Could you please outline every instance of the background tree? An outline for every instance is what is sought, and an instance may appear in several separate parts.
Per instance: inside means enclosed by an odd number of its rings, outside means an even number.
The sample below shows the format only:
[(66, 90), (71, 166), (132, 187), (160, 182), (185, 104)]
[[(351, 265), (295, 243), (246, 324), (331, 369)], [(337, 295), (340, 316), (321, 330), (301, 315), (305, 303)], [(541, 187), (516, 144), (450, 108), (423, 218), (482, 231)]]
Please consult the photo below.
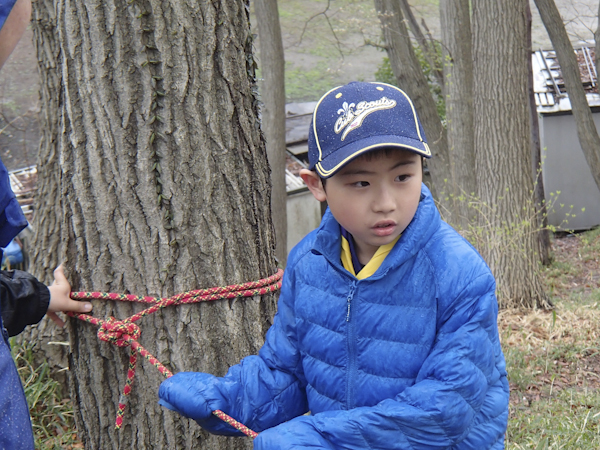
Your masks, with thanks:
[(475, 218), (473, 209), (469, 207), (469, 198), (477, 195), (477, 186), (476, 173), (473, 169), (473, 162), (475, 161), (473, 112), (473, 73), (472, 40), (469, 0), (440, 0), (440, 11), (445, 87), (446, 121), (450, 170), (451, 174), (448, 185), (450, 210), (447, 219), (453, 225), (463, 229)]
[(597, 27), (594, 33), (595, 47), (595, 62), (596, 74), (600, 74), (600, 1), (598, 6), (597, 21)]
[[(532, 171), (534, 178), (534, 197), (535, 205), (536, 223), (539, 229), (537, 233), (537, 242), (540, 256), (540, 260), (543, 265), (549, 265), (551, 262), (551, 252), (550, 231), (548, 227), (547, 206), (545, 199), (545, 195), (542, 168), (542, 156), (538, 115), (534, 87), (532, 58), (528, 58), (528, 86), (529, 108), (531, 135), (531, 151)], [(532, 48), (532, 18), (530, 6), (528, 2), (526, 11), (527, 19), (527, 41)]]
[[(413, 51), (398, 3), (390, 0), (376, 0), (375, 4), (382, 24), (384, 40), (392, 68), (400, 86), (412, 97), (423, 121), (429, 141), (443, 148), (431, 161), (431, 171), (439, 205), (447, 220), (456, 226), (467, 225), (465, 232), (489, 263), (497, 279), (501, 306), (549, 306), (538, 272), (538, 255), (535, 235), (538, 227), (529, 223), (535, 216), (532, 200), (529, 196), (533, 188), (533, 178), (531, 173), (529, 111), (527, 87), (527, 60), (530, 56), (527, 41), (525, 0), (505, 0), (492, 6), (478, 2), (472, 2), (473, 15), (470, 19), (468, 1), (443, 0), (440, 5), (444, 29), (445, 74), (446, 110), (449, 133), (440, 122), (432, 119), (432, 101)], [(454, 146), (451, 152), (448, 147), (448, 134), (453, 134)], [(473, 24), (473, 48), (471, 53), (469, 22)], [(480, 201), (474, 205), (470, 193), (478, 194)], [(469, 222), (476, 215), (479, 225)], [(427, 128), (439, 126), (437, 133)]]
[(481, 220), (486, 229), (486, 241), (479, 249), (491, 268), (498, 282), (499, 299), (502, 306), (544, 307), (549, 305), (537, 270), (538, 260), (535, 239), (535, 221), (531, 222), (533, 206), (530, 195), (533, 189), (533, 180), (531, 168), (527, 62), (531, 56), (527, 40), (526, 0), (501, 0), (493, 2), (486, 0), (473, 0), (473, 22), (474, 93), (474, 140), (476, 152), (476, 168), (478, 175), (478, 189), (482, 204), (491, 206), (484, 213)]
[[(66, 267), (74, 290), (143, 294), (164, 297), (193, 289), (233, 284), (263, 278), (275, 272), (273, 227), (270, 218), (270, 183), (267, 158), (257, 115), (248, 1), (224, 0), (218, 2), (161, 0), (63, 0), (58, 3), (58, 35), (61, 49), (63, 82), (61, 178), (64, 220), (62, 227)], [(156, 369), (143, 361), (136, 377), (121, 431), (113, 429), (118, 398), (125, 382), (128, 352), (98, 340), (94, 327), (80, 321), (70, 321), (72, 388), (78, 431), (86, 449), (129, 448), (252, 448), (251, 439), (209, 437), (195, 423), (157, 406), (157, 389), (164, 378)], [(204, 371), (222, 375), (243, 356), (258, 351), (275, 309), (275, 299), (269, 295), (245, 300), (212, 302), (165, 309), (142, 320), (140, 342), (173, 372), (187, 370)], [(142, 306), (118, 302), (95, 302), (94, 316), (126, 318)]]
[(432, 73), (440, 88), (444, 89), (444, 80), (443, 69), (439, 62), (439, 56), (437, 55), (435, 42), (429, 42), (425, 35), (421, 29), (409, 3), (408, 0), (401, 0), (399, 1), (403, 15), (407, 19), (410, 29), (420, 48), (423, 55), (431, 69)]
[(600, 137), (596, 128), (581, 80), (578, 63), (571, 43), (569, 39), (559, 12), (553, 0), (534, 0), (557, 56), (571, 105), (572, 112), (575, 119), (579, 141), (587, 162), (597, 186), (600, 190)]
[(272, 192), (271, 205), (277, 243), (276, 256), (283, 267), (287, 258), (287, 216), (286, 212), (287, 196), (285, 177), (286, 162), (285, 87), (285, 63), (277, 0), (255, 0), (255, 11), (258, 31), (260, 54), (260, 65), (263, 81), (260, 91), (263, 104), (261, 111), (261, 124), (265, 135), (267, 152), (271, 170)]
[(431, 173), (434, 194), (439, 202), (445, 207), (448, 199), (445, 193), (445, 180), (449, 180), (451, 176), (449, 169), (447, 135), (438, 115), (436, 105), (430, 92), (422, 70), (413, 48), (403, 17), (399, 2), (391, 0), (374, 0), (383, 31), (384, 43), (396, 81), (396, 85), (406, 92), (413, 102), (418, 112), (426, 134), (428, 142), (434, 156), (431, 160), (427, 162)]
[[(53, 281), (53, 270), (60, 264), (61, 244), (61, 207), (59, 158), (60, 146), (60, 111), (62, 103), (61, 85), (60, 49), (56, 34), (56, 12), (54, 0), (40, 0), (32, 2), (32, 26), (40, 79), (40, 127), (41, 137), (37, 165), (37, 183), (34, 214), (32, 223), (33, 235), (25, 244), (28, 252), (30, 262), (28, 270), (44, 283), (49, 284)], [(68, 390), (66, 371), (68, 348), (65, 344), (69, 341), (66, 329), (59, 328), (48, 317), (44, 317), (38, 324), (27, 328), (15, 338), (17, 342), (27, 342), (33, 344), (32, 352), (34, 361), (40, 364), (47, 361), (53, 377), (62, 384), (65, 394)]]

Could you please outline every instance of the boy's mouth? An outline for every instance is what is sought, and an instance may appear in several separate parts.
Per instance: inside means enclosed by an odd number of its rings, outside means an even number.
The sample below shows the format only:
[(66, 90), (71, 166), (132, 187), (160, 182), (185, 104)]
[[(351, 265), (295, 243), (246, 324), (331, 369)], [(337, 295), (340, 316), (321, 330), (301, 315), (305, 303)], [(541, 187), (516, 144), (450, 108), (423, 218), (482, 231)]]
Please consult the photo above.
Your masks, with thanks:
[(381, 236), (387, 236), (393, 233), (396, 227), (396, 223), (393, 221), (380, 221), (375, 224), (372, 228), (372, 229), (376, 235)]

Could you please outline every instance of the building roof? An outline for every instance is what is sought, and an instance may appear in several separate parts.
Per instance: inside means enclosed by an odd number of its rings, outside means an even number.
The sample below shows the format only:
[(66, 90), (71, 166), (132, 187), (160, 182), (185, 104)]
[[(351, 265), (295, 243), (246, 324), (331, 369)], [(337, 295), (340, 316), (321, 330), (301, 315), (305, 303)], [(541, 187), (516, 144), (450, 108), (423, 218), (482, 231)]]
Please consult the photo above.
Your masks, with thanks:
[(299, 172), (301, 168), (307, 168), (308, 152), (308, 133), (313, 111), (317, 102), (307, 102), (305, 103), (292, 103), (286, 105), (286, 190), (288, 195), (307, 190), (306, 185), (300, 177)]
[[(537, 111), (542, 114), (548, 114), (571, 111), (571, 106), (566, 89), (558, 59), (554, 50), (539, 50), (532, 53), (533, 80)], [(596, 67), (594, 63), (595, 57), (595, 48), (585, 46), (575, 49), (578, 62), (582, 84), (586, 92), (586, 96), (590, 106), (600, 106), (600, 96), (598, 92)]]
[(30, 166), (20, 169), (14, 170), (9, 172), (9, 178), (12, 189), (22, 209), (28, 220), (31, 220), (34, 209), (34, 197), (37, 181), (37, 170), (36, 166)]

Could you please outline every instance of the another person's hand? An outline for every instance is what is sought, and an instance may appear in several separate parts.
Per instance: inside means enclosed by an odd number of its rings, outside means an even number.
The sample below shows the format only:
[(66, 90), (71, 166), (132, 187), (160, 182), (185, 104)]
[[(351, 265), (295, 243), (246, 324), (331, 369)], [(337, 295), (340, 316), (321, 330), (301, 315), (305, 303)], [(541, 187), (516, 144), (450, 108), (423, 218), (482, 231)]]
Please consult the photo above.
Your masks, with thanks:
[(58, 312), (69, 312), (84, 313), (92, 311), (92, 304), (89, 302), (83, 302), (74, 300), (70, 298), (71, 287), (65, 275), (61, 264), (60, 266), (55, 269), (54, 274), (55, 279), (52, 285), (48, 287), (51, 296), (47, 314), (58, 326), (63, 327), (65, 322), (55, 313)]

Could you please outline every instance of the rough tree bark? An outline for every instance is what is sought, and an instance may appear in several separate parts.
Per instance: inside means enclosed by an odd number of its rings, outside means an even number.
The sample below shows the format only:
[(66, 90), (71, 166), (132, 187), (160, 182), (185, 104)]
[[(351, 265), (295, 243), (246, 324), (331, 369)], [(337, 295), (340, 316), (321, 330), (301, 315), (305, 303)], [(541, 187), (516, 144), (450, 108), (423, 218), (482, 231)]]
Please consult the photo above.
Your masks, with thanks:
[(447, 195), (442, 195), (446, 189), (443, 181), (450, 179), (448, 153), (447, 134), (438, 116), (436, 106), (419, 63), (414, 52), (403, 17), (399, 2), (392, 0), (375, 0), (375, 5), (382, 27), (385, 45), (392, 69), (397, 81), (397, 85), (408, 94), (414, 104), (424, 128), (428, 143), (432, 151), (433, 158), (427, 162), (431, 172), (434, 191), (434, 195), (444, 209), (449, 209)]
[(258, 29), (260, 56), (260, 64), (263, 80), (260, 92), (263, 104), (261, 119), (262, 128), (265, 135), (267, 152), (271, 170), (272, 192), (272, 215), (275, 229), (277, 244), (276, 254), (280, 264), (284, 267), (287, 257), (287, 221), (286, 206), (287, 196), (285, 178), (286, 159), (285, 124), (285, 66), (283, 45), (279, 20), (277, 0), (255, 0), (255, 11)]
[(32, 223), (34, 244), (29, 251), (31, 263), (29, 271), (42, 281), (49, 284), (53, 279), (53, 271), (59, 263), (60, 247), (60, 223), (61, 199), (60, 194), (59, 139), (60, 111), (62, 102), (61, 87), (61, 72), (59, 64), (60, 49), (56, 34), (56, 16), (54, 0), (39, 0), (32, 3), (32, 26), (38, 63), (38, 72), (40, 76), (40, 125), (41, 137), (37, 165), (38, 178), (35, 199), (35, 213)]
[(475, 153), (473, 135), (473, 76), (472, 39), (469, 0), (441, 0), (440, 5), (440, 14), (442, 34), (445, 88), (446, 114), (449, 159), (451, 175), (447, 187), (450, 198), (451, 210), (447, 220), (459, 229), (465, 229), (474, 218), (474, 210), (468, 207), (472, 196), (477, 196), (477, 182), (474, 167)]
[(571, 105), (573, 115), (575, 119), (579, 141), (589, 167), (596, 184), (600, 190), (600, 137), (596, 128), (581, 80), (579, 67), (573, 47), (569, 39), (560, 14), (553, 0), (534, 0), (557, 56)]
[[(58, 30), (62, 56), (64, 94), (61, 170), (64, 221), (62, 225), (66, 267), (74, 290), (128, 293), (165, 297), (189, 290), (256, 280), (275, 273), (274, 234), (270, 216), (270, 184), (268, 162), (257, 114), (257, 100), (253, 97), (254, 79), (248, 1), (224, 0), (218, 2), (163, 0), (61, 0), (58, 5)], [(236, 449), (253, 447), (250, 438), (223, 438), (207, 435), (195, 423), (157, 406), (157, 390), (164, 377), (146, 361), (141, 361), (120, 432), (114, 429), (116, 406), (126, 378), (128, 351), (98, 340), (94, 326), (73, 319), (70, 323), (72, 390), (78, 430), (86, 449), (148, 448), (159, 449)], [(243, 356), (258, 351), (275, 310), (274, 295), (239, 300), (209, 302), (166, 309), (140, 320), (141, 343), (172, 371), (203, 371), (221, 375)], [(118, 302), (94, 302), (94, 316), (124, 319), (145, 306)]]
[(500, 306), (544, 307), (549, 306), (538, 271), (538, 257), (536, 253), (535, 222), (531, 223), (533, 205), (530, 193), (533, 189), (533, 178), (531, 172), (529, 110), (527, 83), (527, 60), (530, 56), (527, 40), (526, 0), (474, 0), (472, 21), (474, 38), (473, 52), (474, 62), (474, 131), (479, 191), (483, 204), (490, 206), (484, 219), (487, 226), (487, 241), (479, 249), (491, 268), (497, 280)]
[[(59, 156), (59, 142), (60, 110), (62, 101), (61, 88), (60, 49), (56, 34), (56, 17), (54, 0), (39, 0), (32, 2), (32, 25), (40, 78), (40, 125), (41, 137), (37, 165), (37, 188), (35, 196), (35, 209), (32, 223), (33, 237), (27, 243), (30, 262), (28, 270), (41, 281), (49, 285), (53, 279), (53, 271), (59, 264), (61, 241), (60, 237), (61, 209)], [(26, 342), (34, 345), (33, 352), (34, 363), (40, 364), (47, 361), (54, 379), (61, 383), (67, 393), (67, 372), (68, 337), (66, 329), (58, 328), (47, 316), (37, 324), (27, 328), (15, 338), (17, 342)]]

